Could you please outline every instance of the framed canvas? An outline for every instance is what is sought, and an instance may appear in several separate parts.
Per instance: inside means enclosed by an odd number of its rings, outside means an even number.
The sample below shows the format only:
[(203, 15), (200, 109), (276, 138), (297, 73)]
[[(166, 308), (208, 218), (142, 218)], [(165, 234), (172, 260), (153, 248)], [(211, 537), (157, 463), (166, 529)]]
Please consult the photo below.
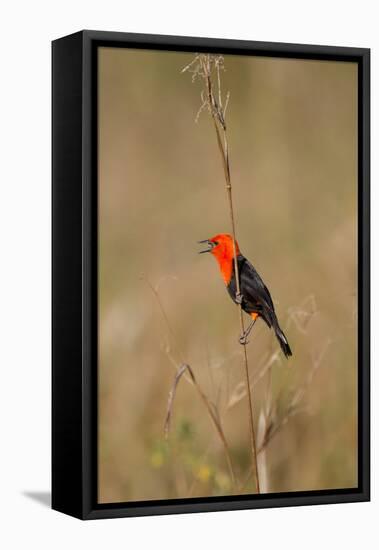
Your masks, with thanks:
[(369, 500), (370, 464), (369, 311), (369, 49), (84, 31), (53, 41), (53, 265), (52, 508), (82, 519), (364, 501)]

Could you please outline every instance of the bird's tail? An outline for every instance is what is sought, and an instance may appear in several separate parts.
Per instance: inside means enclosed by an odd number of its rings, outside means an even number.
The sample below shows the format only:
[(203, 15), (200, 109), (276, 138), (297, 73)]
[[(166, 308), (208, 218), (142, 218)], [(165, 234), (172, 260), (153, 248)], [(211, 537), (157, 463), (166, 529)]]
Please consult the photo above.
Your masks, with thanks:
[(292, 352), (287, 339), (285, 335), (281, 329), (277, 321), (275, 324), (274, 322), (274, 328), (276, 336), (279, 342), (281, 348), (286, 358), (288, 359), (288, 357), (292, 356)]

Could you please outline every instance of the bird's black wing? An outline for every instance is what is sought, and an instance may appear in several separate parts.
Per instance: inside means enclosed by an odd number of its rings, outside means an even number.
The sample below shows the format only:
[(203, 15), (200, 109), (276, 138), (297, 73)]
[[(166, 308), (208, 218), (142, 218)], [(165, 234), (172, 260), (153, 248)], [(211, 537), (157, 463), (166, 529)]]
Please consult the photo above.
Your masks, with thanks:
[[(259, 274), (248, 260), (240, 254), (237, 259), (242, 300), (241, 306), (244, 311), (249, 314), (256, 313), (265, 321), (268, 326), (273, 328), (282, 350), (286, 358), (291, 356), (292, 352), (286, 337), (279, 325), (270, 293)], [(236, 280), (233, 266), (233, 273), (228, 288), (229, 293), (233, 300), (237, 303), (236, 294)]]
[(248, 313), (256, 313), (262, 317), (270, 328), (275, 323), (276, 317), (273, 302), (269, 291), (258, 273), (253, 266), (244, 256), (240, 255), (238, 258), (238, 262), (240, 285), (241, 293), (243, 298), (242, 305), (243, 309)]

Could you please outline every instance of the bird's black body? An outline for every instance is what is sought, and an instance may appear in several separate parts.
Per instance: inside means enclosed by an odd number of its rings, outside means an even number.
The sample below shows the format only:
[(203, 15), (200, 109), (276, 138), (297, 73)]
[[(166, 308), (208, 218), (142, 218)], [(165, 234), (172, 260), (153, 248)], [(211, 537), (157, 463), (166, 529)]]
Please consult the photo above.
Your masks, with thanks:
[[(249, 315), (256, 315), (264, 320), (268, 326), (274, 330), (282, 350), (284, 354), (287, 358), (292, 355), (291, 349), (285, 336), (279, 325), (276, 315), (274, 305), (269, 291), (260, 276), (250, 262), (240, 253), (237, 257), (240, 286), (241, 300), (242, 298), (241, 307)], [(237, 290), (234, 265), (233, 261), (232, 274), (227, 288), (230, 295), (234, 302), (238, 303), (236, 294)]]

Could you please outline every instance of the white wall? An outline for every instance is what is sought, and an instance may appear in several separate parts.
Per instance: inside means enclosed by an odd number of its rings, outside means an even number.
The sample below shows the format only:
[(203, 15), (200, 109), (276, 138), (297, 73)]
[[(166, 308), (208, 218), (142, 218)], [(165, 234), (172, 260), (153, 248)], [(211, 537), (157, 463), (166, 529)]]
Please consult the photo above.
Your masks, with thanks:
[[(373, 434), (373, 503), (300, 508), (100, 521), (83, 523), (50, 510), (24, 494), (28, 492), (47, 493), (50, 481), (50, 40), (83, 28), (167, 34), (173, 34), (368, 47), (372, 47), (373, 151), (372, 173), (374, 214), (378, 207), (378, 192), (375, 185), (378, 120), (375, 98), (378, 94), (378, 32), (374, 1), (291, 0), (251, 2), (241, 0), (210, 2), (195, 0), (188, 2), (162, 0), (133, 2), (107, 0), (45, 1), (3, 3), (1, 16), (0, 111), (1, 152), (0, 173), (1, 196), (0, 205), (1, 311), (0, 456), (0, 543), (3, 548), (102, 548), (109, 547), (148, 548), (228, 548), (243, 544), (245, 548), (334, 548), (375, 547), (379, 538), (376, 525), (379, 509), (377, 499), (378, 438)], [(378, 393), (375, 386), (378, 349), (373, 340), (373, 426), (375, 430), (378, 413)], [(377, 242), (379, 224), (373, 215), (373, 243)], [(379, 312), (373, 309), (373, 336), (377, 332)], [(373, 277), (378, 274), (378, 256), (373, 256)], [(378, 299), (378, 285), (373, 284), (373, 300)]]

